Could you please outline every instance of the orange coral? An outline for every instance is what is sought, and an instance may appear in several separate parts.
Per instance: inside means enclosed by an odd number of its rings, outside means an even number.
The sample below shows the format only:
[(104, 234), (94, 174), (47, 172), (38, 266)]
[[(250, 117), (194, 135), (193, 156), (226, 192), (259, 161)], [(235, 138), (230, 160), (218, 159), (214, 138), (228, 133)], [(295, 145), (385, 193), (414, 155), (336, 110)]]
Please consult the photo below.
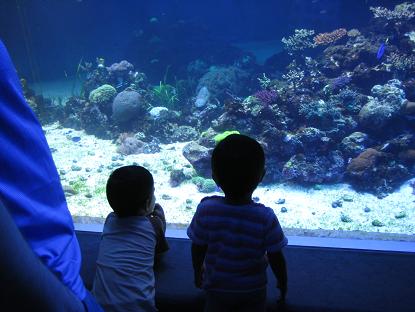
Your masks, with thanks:
[(313, 38), (315, 44), (318, 45), (324, 45), (332, 43), (338, 40), (347, 34), (347, 30), (344, 28), (340, 28), (331, 32), (325, 33), (321, 33), (317, 35)]
[(384, 156), (385, 154), (376, 150), (372, 148), (368, 148), (351, 161), (348, 165), (346, 170), (349, 175), (354, 176), (362, 176), (366, 170), (367, 170), (374, 166), (374, 165), (379, 158)]

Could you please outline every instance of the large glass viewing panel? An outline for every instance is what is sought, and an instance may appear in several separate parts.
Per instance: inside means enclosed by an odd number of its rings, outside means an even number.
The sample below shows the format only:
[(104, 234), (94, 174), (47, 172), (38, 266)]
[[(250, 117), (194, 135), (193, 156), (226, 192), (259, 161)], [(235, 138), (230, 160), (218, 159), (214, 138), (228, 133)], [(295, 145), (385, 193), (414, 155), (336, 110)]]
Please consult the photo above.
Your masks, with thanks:
[(211, 1), (183, 0), (145, 1), (122, 0), (18, 0), (0, 2), (0, 37), (8, 48), (20, 76), (25, 96), (42, 124), (61, 178), (70, 210), (76, 223), (101, 223), (111, 210), (105, 196), (106, 179), (113, 170), (121, 165), (140, 164), (154, 174), (157, 201), (163, 206), (170, 228), (186, 228), (201, 198), (221, 193), (211, 178), (210, 153), (217, 142), (233, 130), (261, 141), (266, 154), (267, 175), (254, 194), (254, 200), (273, 207), (286, 233), (300, 235), (414, 240), (415, 222), (415, 5), (414, 1), (284, 0), (217, 0)]

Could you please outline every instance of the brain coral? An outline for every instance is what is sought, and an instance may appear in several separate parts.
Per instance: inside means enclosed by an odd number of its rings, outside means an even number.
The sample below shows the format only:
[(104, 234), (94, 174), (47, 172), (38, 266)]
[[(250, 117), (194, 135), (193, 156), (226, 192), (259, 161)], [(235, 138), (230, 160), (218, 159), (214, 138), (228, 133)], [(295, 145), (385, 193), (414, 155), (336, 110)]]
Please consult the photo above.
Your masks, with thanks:
[(89, 96), (89, 101), (94, 104), (101, 104), (111, 102), (116, 95), (117, 93), (116, 89), (110, 85), (106, 84), (105, 84), (101, 86), (91, 91), (91, 92)]
[(112, 117), (113, 121), (117, 124), (122, 124), (127, 122), (135, 118), (142, 113), (143, 117), (145, 113), (145, 104), (141, 97), (139, 93), (135, 91), (122, 91), (115, 97), (112, 106)]

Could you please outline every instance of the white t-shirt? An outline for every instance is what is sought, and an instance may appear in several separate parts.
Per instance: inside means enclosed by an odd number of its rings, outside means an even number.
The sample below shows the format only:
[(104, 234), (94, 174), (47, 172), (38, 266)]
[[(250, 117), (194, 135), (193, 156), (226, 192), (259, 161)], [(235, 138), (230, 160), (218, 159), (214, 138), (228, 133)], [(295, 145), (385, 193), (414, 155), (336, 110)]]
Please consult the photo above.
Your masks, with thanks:
[(155, 281), (153, 268), (156, 242), (156, 235), (150, 221), (144, 216), (138, 216), (123, 218), (117, 217), (115, 213), (110, 213), (106, 219), (103, 232), (98, 255), (96, 272), (93, 289), (93, 293), (106, 312), (111, 311), (157, 311), (155, 304)]

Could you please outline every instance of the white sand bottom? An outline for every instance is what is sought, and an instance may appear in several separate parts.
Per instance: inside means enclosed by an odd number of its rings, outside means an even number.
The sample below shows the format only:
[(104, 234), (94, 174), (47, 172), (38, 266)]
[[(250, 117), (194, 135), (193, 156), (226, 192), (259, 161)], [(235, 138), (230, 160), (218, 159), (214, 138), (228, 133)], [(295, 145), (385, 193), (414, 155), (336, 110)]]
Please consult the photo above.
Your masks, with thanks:
[[(165, 210), (167, 222), (173, 225), (185, 227), (190, 221), (200, 200), (206, 196), (220, 193), (203, 194), (199, 192), (193, 183), (187, 182), (177, 187), (171, 187), (169, 181), (171, 169), (176, 167), (191, 170), (188, 162), (182, 154), (182, 149), (186, 143), (180, 143), (161, 145), (160, 153), (123, 156), (120, 161), (115, 145), (112, 141), (99, 139), (84, 132), (60, 127), (58, 123), (44, 127), (47, 139), (52, 150), (56, 166), (61, 173), (62, 185), (69, 185), (70, 180), (80, 189), (78, 194), (67, 197), (68, 206), (76, 222), (102, 222), (111, 210), (105, 198), (105, 186), (108, 176), (116, 167), (136, 163), (149, 169), (154, 176), (157, 200)], [(307, 235), (346, 236), (356, 230), (355, 236), (367, 238), (389, 234), (398, 234), (395, 239), (415, 240), (415, 199), (408, 181), (399, 190), (383, 199), (379, 199), (370, 194), (356, 192), (347, 184), (322, 185), (321, 191), (285, 183), (261, 186), (255, 191), (254, 196), (259, 197), (260, 202), (274, 209), (283, 228), (291, 233)], [(332, 208), (332, 202), (343, 198), (346, 194), (351, 201), (343, 201), (343, 207)], [(347, 215), (352, 222), (341, 222), (341, 214)], [(372, 224), (373, 220), (378, 220), (384, 224), (380, 228)], [(72, 142), (72, 136), (82, 137), (79, 142)], [(73, 165), (81, 167), (80, 171), (70, 170)], [(400, 212), (404, 212), (406, 216), (402, 218), (395, 218)], [(275, 203), (280, 198), (286, 199), (284, 204)], [(286, 208), (287, 212), (281, 212), (282, 207)], [(369, 212), (363, 211), (367, 207)], [(113, 168), (108, 168), (113, 163)]]

